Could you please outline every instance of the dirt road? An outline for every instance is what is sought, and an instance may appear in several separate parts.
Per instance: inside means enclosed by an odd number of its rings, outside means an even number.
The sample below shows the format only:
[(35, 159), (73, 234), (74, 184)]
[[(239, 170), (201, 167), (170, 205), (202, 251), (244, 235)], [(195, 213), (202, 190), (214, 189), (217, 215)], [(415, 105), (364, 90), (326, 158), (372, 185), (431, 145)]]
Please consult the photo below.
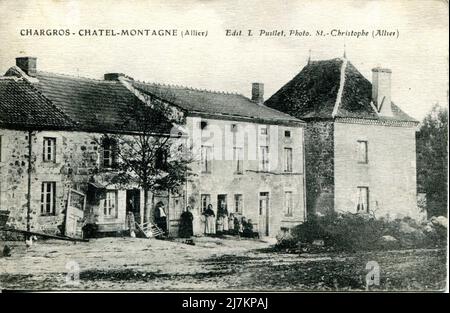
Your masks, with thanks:
[[(370, 269), (366, 269), (367, 262), (374, 261), (380, 266), (380, 285), (370, 286), (370, 290), (438, 290), (444, 288), (446, 267), (444, 250), (412, 250), (349, 254), (328, 254), (300, 255), (271, 252), (268, 242), (256, 240), (238, 240), (234, 238), (194, 238), (195, 246), (176, 241), (132, 238), (104, 238), (91, 240), (87, 243), (71, 243), (59, 241), (39, 241), (30, 248), (26, 248), (23, 242), (5, 243), (13, 247), (10, 257), (0, 258), (0, 289), (40, 290), (231, 290), (366, 290), (366, 276)], [(4, 242), (0, 246), (3, 250)]]

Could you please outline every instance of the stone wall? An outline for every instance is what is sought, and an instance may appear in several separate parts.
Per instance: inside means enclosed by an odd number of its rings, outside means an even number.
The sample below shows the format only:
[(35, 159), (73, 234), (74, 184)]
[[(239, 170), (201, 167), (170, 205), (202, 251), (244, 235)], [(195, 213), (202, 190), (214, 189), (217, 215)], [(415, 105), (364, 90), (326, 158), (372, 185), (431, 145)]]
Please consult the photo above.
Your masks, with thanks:
[[(88, 183), (94, 176), (98, 181), (103, 176), (98, 174), (99, 156), (100, 148), (96, 139), (100, 138), (101, 134), (63, 131), (34, 131), (31, 135), (32, 142), (31, 157), (31, 230), (50, 233), (59, 233), (58, 226), (63, 223), (69, 189), (74, 189), (86, 194), (88, 187)], [(20, 229), (27, 229), (28, 169), (28, 131), (9, 130), (1, 129), (0, 134), (2, 138), (2, 160), (0, 164), (0, 199), (1, 209), (10, 211), (9, 223), (13, 226)], [(55, 182), (55, 215), (41, 215), (41, 194), (42, 182)], [(55, 162), (43, 162), (43, 143), (44, 137), (56, 138), (56, 155)], [(120, 222), (124, 223), (124, 214), (119, 215)]]
[(334, 208), (334, 148), (333, 143), (334, 139), (333, 122), (329, 121), (308, 121), (305, 133), (306, 186), (307, 202), (307, 207), (308, 213), (323, 213)]
[[(335, 164), (335, 209), (356, 212), (357, 198), (357, 186), (369, 187), (369, 210), (375, 213), (376, 217), (387, 216), (394, 218), (405, 216), (410, 216), (414, 218), (421, 218), (417, 207), (416, 186), (416, 172), (415, 127), (400, 127), (376, 125), (342, 123), (336, 122), (334, 130)], [(368, 149), (368, 164), (358, 162), (357, 155), (357, 140), (367, 141)]]

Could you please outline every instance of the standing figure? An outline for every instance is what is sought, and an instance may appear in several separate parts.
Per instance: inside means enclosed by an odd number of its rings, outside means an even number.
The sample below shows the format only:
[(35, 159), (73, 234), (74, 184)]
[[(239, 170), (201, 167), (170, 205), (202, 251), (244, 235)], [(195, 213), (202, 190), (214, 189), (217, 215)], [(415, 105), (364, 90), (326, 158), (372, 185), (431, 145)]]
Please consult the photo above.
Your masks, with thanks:
[(236, 235), (235, 229), (235, 225), (234, 224), (235, 222), (235, 218), (233, 213), (231, 213), (228, 218), (228, 222), (229, 232), (230, 235)]
[(179, 235), (182, 238), (189, 238), (193, 236), (193, 215), (191, 212), (191, 208), (192, 207), (188, 206), (185, 211), (181, 214), (180, 218)]
[(241, 220), (240, 218), (239, 227), (239, 236), (241, 236), (242, 237), (244, 232), (244, 228), (245, 228), (247, 224), (247, 220), (246, 217), (242, 216)]
[(158, 202), (155, 207), (155, 221), (158, 227), (163, 230), (164, 234), (167, 232), (167, 216), (165, 210), (164, 205), (162, 202)]
[(196, 236), (202, 234), (204, 229), (204, 225), (201, 224), (205, 222), (201, 220), (204, 218), (199, 214), (198, 209), (192, 208), (191, 212), (193, 216), (193, 235)]
[(241, 229), (241, 218), (240, 216), (236, 214), (234, 217), (234, 234), (238, 236), (240, 235)]
[(223, 221), (223, 231), (226, 235), (227, 234), (229, 230), (229, 226), (228, 213), (227, 206), (225, 202), (222, 202), (221, 204), (220, 213), (221, 217), (222, 215)]
[(224, 219), (223, 215), (220, 215), (218, 211), (218, 215), (216, 221), (216, 232), (218, 235), (222, 235), (224, 231)]
[(134, 214), (132, 213), (134, 212), (128, 211), (126, 217), (127, 224), (130, 232), (130, 237), (135, 238), (136, 236), (135, 232), (136, 228)]
[(253, 224), (251, 219), (247, 219), (249, 220), (243, 225), (243, 236), (248, 238), (252, 238), (253, 236)]
[(211, 235), (216, 233), (215, 216), (215, 212), (214, 214), (213, 208), (211, 204), (210, 203), (204, 213), (205, 219), (206, 217), (205, 228), (205, 234), (207, 235)]

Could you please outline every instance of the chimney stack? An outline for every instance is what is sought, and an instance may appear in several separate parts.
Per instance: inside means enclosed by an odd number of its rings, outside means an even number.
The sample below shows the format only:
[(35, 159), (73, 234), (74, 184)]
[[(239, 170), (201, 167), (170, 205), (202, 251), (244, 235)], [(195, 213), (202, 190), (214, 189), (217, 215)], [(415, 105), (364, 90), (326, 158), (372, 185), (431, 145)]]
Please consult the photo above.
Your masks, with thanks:
[(108, 73), (104, 74), (104, 80), (111, 81), (118, 81), (119, 79), (119, 77), (122, 77), (126, 76), (122, 73)]
[(29, 76), (31, 77), (35, 77), (37, 69), (36, 70), (37, 58), (35, 57), (17, 57), (16, 60), (16, 66), (18, 67)]
[(256, 102), (259, 104), (263, 104), (264, 100), (264, 84), (262, 83), (252, 83), (252, 101)]
[(107, 73), (105, 74), (104, 75), (104, 80), (111, 81), (119, 81), (119, 79), (120, 77), (125, 78), (129, 80), (134, 80), (133, 78), (128, 76), (123, 73)]
[(387, 116), (392, 116), (391, 97), (391, 75), (392, 71), (389, 69), (377, 67), (372, 70), (372, 100), (380, 115)]

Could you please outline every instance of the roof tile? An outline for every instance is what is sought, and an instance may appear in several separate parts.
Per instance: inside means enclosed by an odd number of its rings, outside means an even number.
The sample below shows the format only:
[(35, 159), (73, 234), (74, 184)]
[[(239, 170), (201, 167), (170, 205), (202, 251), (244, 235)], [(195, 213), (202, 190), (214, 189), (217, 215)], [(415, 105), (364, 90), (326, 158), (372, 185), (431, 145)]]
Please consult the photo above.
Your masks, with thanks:
[(68, 116), (55, 106), (28, 82), (26, 80), (14, 78), (0, 78), (0, 124), (7, 126), (41, 128), (69, 128), (74, 126), (75, 124)]

